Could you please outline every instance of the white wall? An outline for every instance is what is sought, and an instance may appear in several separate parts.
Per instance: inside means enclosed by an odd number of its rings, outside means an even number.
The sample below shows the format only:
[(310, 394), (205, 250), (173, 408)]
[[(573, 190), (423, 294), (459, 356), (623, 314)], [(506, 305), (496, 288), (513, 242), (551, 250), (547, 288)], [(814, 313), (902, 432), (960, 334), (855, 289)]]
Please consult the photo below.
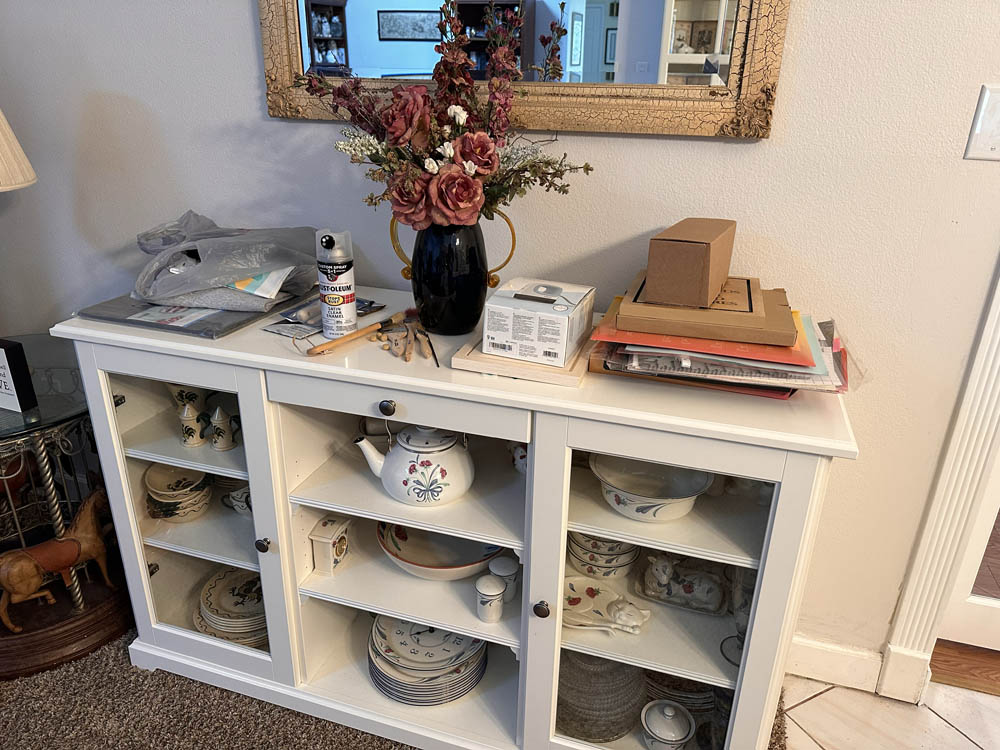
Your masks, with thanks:
[[(557, 148), (596, 166), (593, 176), (575, 179), (570, 197), (533, 194), (510, 209), (520, 237), (518, 255), (503, 276), (526, 275), (598, 284), (603, 306), (643, 262), (648, 236), (685, 215), (725, 216), (739, 221), (734, 271), (759, 275), (766, 285), (785, 285), (794, 304), (807, 310), (835, 315), (869, 377), (847, 401), (862, 450), (860, 461), (837, 464), (832, 477), (799, 628), (808, 636), (877, 650), (884, 640), (1000, 247), (1000, 164), (962, 161), (963, 146), (982, 81), (1000, 78), (1000, 48), (994, 43), (1000, 10), (995, 0), (920, 4), (919, 13), (860, 0), (829, 3), (794, 1), (771, 140), (757, 143), (653, 137), (562, 135)], [(42, 330), (76, 308), (126, 291), (142, 259), (132, 245), (135, 233), (193, 208), (231, 226), (330, 224), (351, 229), (360, 249), (359, 278), (366, 283), (405, 287), (387, 237), (388, 214), (360, 204), (370, 188), (360, 170), (331, 148), (337, 124), (275, 121), (266, 117), (256, 1), (252, 0), (175, 0), (167, 4), (95, 0), (85, 3), (0, 3), (0, 104), (38, 171), (38, 185), (0, 196), (0, 333)], [(38, 44), (57, 30), (68, 60), (49, 65)], [(497, 259), (507, 239), (504, 226), (489, 224), (484, 231)]]

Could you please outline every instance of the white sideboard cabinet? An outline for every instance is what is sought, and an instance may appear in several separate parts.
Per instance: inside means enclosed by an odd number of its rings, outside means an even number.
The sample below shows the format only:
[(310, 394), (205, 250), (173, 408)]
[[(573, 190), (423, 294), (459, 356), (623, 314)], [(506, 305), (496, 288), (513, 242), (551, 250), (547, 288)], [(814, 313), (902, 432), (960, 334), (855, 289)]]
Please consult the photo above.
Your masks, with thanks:
[[(560, 654), (568, 649), (735, 691), (726, 745), (733, 750), (760, 750), (767, 745), (831, 461), (856, 456), (857, 449), (841, 398), (802, 392), (786, 402), (594, 374), (576, 389), (456, 371), (447, 366), (462, 340), (434, 337), (441, 368), (419, 357), (407, 364), (365, 340), (319, 358), (304, 358), (288, 339), (251, 327), (216, 341), (73, 318), (52, 328), (53, 335), (75, 340), (139, 632), (129, 651), (137, 667), (166, 670), (429, 750), (451, 748), (504, 750), (608, 747), (617, 750), (643, 750), (641, 728), (605, 746), (565, 737), (556, 728)], [(742, 663), (734, 667), (722, 656), (719, 642), (736, 632), (733, 619), (646, 602), (653, 615), (637, 636), (561, 627), (568, 529), (757, 571), (757, 582)], [(404, 706), (377, 693), (367, 674), (366, 646), (372, 613), (390, 615), (487, 640), (489, 666), (479, 687), (456, 702), (431, 707)], [(467, 432), (476, 470), (476, 479), (464, 500), (438, 508), (411, 507), (390, 499), (353, 444), (365, 416), (383, 420), (386, 410), (398, 421)], [(497, 624), (478, 620), (473, 579), (440, 583), (411, 577), (382, 555), (374, 534), (380, 520), (507, 547), (521, 560), (524, 585)], [(691, 514), (668, 524), (640, 523), (609, 508), (585, 458), (595, 452), (687, 467), (767, 483), (766, 492), (700, 498)], [(153, 461), (249, 481), (253, 516), (238, 514), (216, 501), (195, 522), (171, 524), (147, 515), (142, 473)], [(248, 648), (201, 632), (191, 622), (203, 583), (223, 565), (260, 572), (269, 640), (266, 648)], [(236, 450), (182, 447), (173, 402), (163, 382), (212, 390), (243, 421)], [(349, 554), (332, 576), (314, 570), (309, 531), (329, 511), (352, 519)], [(387, 303), (386, 316), (411, 304), (407, 293), (362, 287), (360, 294)], [(509, 440), (528, 444), (528, 472), (517, 473), (506, 449)]]

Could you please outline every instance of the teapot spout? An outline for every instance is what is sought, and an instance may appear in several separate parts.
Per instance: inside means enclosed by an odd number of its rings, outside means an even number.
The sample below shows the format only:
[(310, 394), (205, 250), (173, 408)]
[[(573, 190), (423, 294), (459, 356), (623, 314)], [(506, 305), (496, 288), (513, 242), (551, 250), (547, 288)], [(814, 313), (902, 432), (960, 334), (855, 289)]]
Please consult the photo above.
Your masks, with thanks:
[(373, 444), (366, 438), (362, 436), (355, 439), (355, 443), (360, 448), (372, 471), (376, 477), (381, 477), (385, 456), (375, 448)]

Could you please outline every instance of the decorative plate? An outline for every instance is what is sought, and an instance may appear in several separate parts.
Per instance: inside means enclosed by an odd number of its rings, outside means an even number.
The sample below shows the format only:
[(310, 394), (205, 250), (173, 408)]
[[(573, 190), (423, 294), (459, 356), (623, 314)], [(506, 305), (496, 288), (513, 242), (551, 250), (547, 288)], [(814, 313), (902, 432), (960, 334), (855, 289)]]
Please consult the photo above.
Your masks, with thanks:
[(377, 526), (377, 539), (384, 552), (400, 567), (407, 572), (421, 578), (444, 581), (457, 580), (480, 573), (488, 567), (489, 561), (503, 551), (502, 547), (457, 537), (381, 522)]
[(202, 589), (200, 600), (202, 609), (214, 617), (223, 621), (260, 619), (264, 614), (264, 607), (260, 577), (256, 572), (231, 568), (226, 568), (212, 576)]
[(564, 579), (562, 623), (564, 627), (593, 628), (613, 631), (620, 630), (638, 635), (642, 626), (652, 616), (650, 611), (640, 609), (626, 598), (618, 589), (606, 582), (582, 576), (571, 576)]
[(235, 634), (213, 627), (202, 618), (200, 610), (193, 610), (193, 622), (195, 627), (199, 632), (237, 644), (253, 648), (266, 648), (268, 643), (268, 638), (266, 630), (260, 633), (249, 636), (245, 634)]
[(485, 642), (479, 639), (429, 626), (379, 615), (375, 620), (373, 627), (374, 640), (381, 654), (392, 663), (405, 669), (420, 671), (434, 671), (449, 667), (454, 667), (467, 661), (479, 650), (485, 648)]
[(205, 479), (205, 473), (197, 470), (170, 466), (165, 464), (153, 463), (148, 467), (143, 476), (143, 483), (148, 490), (163, 499), (171, 499), (187, 495)]

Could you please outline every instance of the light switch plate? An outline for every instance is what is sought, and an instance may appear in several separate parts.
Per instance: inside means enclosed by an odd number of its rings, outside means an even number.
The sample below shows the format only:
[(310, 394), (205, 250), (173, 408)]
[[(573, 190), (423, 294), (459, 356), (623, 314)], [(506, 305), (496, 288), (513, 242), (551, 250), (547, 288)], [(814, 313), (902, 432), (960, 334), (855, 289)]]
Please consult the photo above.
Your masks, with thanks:
[(983, 85), (964, 157), (966, 159), (1000, 161), (1000, 85), (989, 86)]

